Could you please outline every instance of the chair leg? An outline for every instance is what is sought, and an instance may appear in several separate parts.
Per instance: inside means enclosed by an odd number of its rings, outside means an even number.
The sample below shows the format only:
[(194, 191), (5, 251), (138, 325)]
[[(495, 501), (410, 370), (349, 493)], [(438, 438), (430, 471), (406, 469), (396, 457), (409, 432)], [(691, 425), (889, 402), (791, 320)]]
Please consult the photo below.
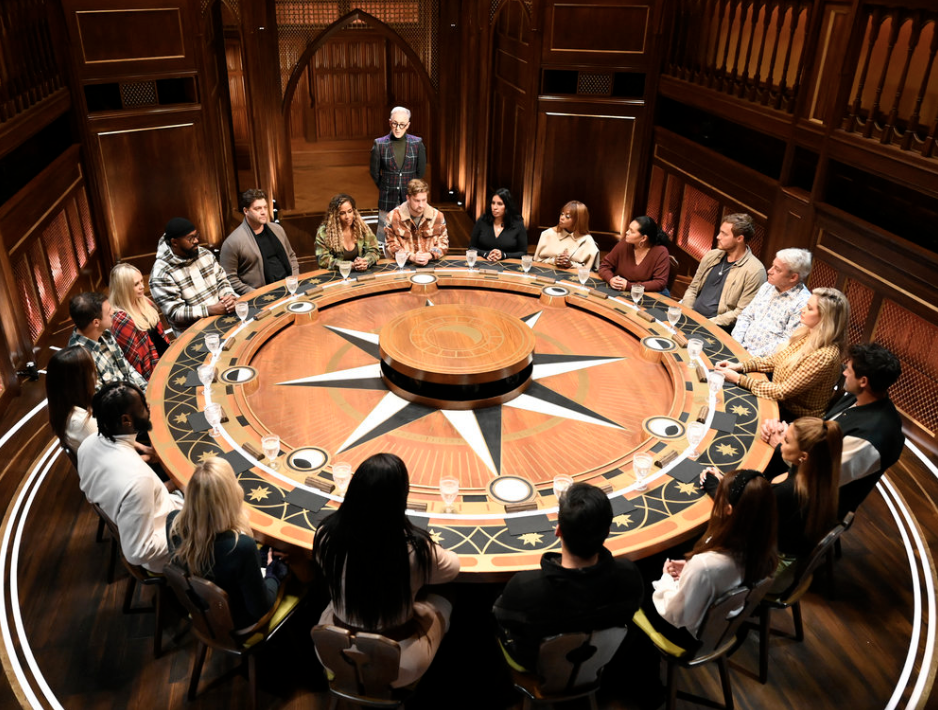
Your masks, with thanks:
[(677, 694), (677, 690), (675, 673), (677, 664), (668, 659), (667, 666), (667, 710), (674, 710), (676, 704)]
[(107, 573), (107, 581), (109, 585), (114, 582), (118, 551), (117, 546), (118, 545), (117, 541), (112, 538), (110, 541), (110, 556)]
[(99, 543), (102, 542), (104, 538), (103, 537), (105, 526), (104, 519), (99, 517), (98, 522), (95, 540)]
[(760, 649), (759, 672), (759, 681), (763, 684), (767, 683), (768, 669), (768, 651), (770, 627), (770, 616), (771, 610), (767, 607), (762, 607), (760, 611)]
[(163, 587), (159, 584), (155, 586), (155, 597), (154, 601), (155, 613), (154, 644), (154, 658), (161, 657), (163, 628), (163, 620), (162, 616), (163, 610)]
[(194, 700), (196, 697), (201, 671), (207, 654), (208, 648), (204, 643), (200, 642), (196, 653), (195, 662), (191, 673), (190, 682), (187, 695), (189, 700)]
[(842, 557), (842, 547), (840, 537), (834, 542), (834, 554), (837, 560)]
[(795, 639), (798, 641), (804, 641), (804, 630), (802, 617), (802, 613), (799, 601), (792, 605), (792, 610), (795, 632)]
[(250, 710), (256, 710), (257, 704), (257, 680), (256, 659), (254, 654), (249, 654), (247, 659), (248, 661), (248, 669), (249, 691), (250, 696), (249, 705)]
[(129, 576), (123, 603), (122, 610), (124, 614), (130, 613), (132, 608), (132, 603), (136, 586), (136, 580), (133, 576)]
[(733, 710), (734, 706), (734, 702), (729, 674), (726, 659), (723, 655), (717, 659), (717, 661), (724, 697), (724, 707), (728, 710)]

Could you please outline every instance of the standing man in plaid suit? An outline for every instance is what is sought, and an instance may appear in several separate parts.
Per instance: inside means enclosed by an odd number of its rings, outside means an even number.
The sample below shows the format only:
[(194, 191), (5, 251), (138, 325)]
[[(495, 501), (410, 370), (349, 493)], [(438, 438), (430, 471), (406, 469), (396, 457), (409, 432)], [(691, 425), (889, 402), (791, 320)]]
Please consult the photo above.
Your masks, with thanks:
[(390, 133), (383, 137), (375, 139), (371, 152), (370, 173), (379, 190), (379, 218), (377, 234), (382, 250), (385, 248), (384, 228), (387, 222), (388, 213), (403, 203), (406, 197), (406, 187), (412, 179), (423, 178), (426, 168), (426, 150), (421, 138), (406, 134), (410, 124), (411, 111), (399, 106), (392, 109), (390, 116)]

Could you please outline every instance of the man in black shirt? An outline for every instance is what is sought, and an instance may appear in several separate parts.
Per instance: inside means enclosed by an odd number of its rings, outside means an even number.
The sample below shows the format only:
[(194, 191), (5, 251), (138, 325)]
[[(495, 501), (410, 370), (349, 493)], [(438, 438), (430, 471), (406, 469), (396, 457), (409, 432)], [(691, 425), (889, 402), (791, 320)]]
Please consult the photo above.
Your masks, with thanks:
[(228, 236), (221, 247), (219, 262), (225, 271), (232, 286), (240, 296), (263, 286), (276, 282), (299, 272), (297, 259), (284, 230), (279, 224), (269, 222), (268, 205), (265, 193), (259, 189), (249, 189), (241, 195), (241, 205), (245, 218), (241, 225)]

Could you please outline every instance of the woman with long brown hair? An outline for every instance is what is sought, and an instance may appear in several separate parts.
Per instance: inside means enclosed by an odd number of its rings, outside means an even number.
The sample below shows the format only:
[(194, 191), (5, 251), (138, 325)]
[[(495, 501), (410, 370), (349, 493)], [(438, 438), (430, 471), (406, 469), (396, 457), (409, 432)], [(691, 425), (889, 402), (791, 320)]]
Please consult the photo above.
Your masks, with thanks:
[(586, 205), (575, 200), (566, 203), (561, 211), (558, 225), (542, 232), (533, 257), (535, 261), (551, 264), (563, 269), (585, 266), (592, 268), (599, 254), (599, 250), (589, 231), (589, 213)]
[(160, 321), (160, 314), (155, 305), (145, 295), (145, 285), (141, 272), (131, 264), (119, 263), (111, 270), (109, 284), (109, 300), (114, 310), (111, 330), (126, 359), (145, 379), (149, 379), (156, 364), (169, 345)]
[(88, 350), (80, 346), (71, 346), (56, 352), (50, 360), (46, 369), (46, 388), (50, 426), (60, 441), (76, 454), (79, 446), (89, 436), (97, 434), (98, 429), (96, 421), (92, 413), (91, 403), (94, 396), (97, 377), (97, 372), (93, 358)]
[(317, 231), (315, 243), (317, 261), (320, 268), (338, 270), (338, 261), (346, 260), (351, 261), (353, 270), (362, 272), (374, 265), (381, 256), (377, 239), (371, 229), (366, 225), (357, 209), (354, 198), (341, 192), (331, 199), (323, 222)]

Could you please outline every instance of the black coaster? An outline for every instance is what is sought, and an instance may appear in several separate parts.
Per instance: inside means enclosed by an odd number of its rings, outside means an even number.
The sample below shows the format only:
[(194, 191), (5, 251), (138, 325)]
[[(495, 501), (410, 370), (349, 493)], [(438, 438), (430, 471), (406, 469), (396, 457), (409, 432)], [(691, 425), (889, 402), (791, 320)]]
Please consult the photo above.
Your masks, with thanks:
[(239, 474), (252, 468), (253, 464), (238, 451), (234, 450), (221, 454), (221, 458), (223, 458), (229, 462), (234, 470), (235, 474)]
[(212, 428), (207, 421), (204, 412), (197, 411), (192, 413), (188, 416), (187, 423), (194, 432), (203, 432), (211, 429)]
[(308, 517), (313, 527), (317, 527), (327, 518), (336, 512), (335, 509), (329, 508), (324, 508), (308, 516)]
[(492, 271), (501, 272), (505, 270), (501, 264), (488, 262), (482, 263), (477, 262), (475, 267), (477, 270), (488, 271)]
[(615, 516), (630, 513), (636, 509), (636, 505), (623, 496), (618, 496), (610, 500), (614, 517)]
[(407, 515), (407, 517), (413, 525), (422, 529), (427, 530), (429, 526), (429, 518), (417, 516)]
[(186, 387), (199, 387), (203, 385), (199, 379), (197, 369), (192, 369), (187, 372), (185, 384)]
[(737, 415), (719, 411), (713, 413), (711, 428), (723, 432), (732, 432), (735, 430), (735, 426), (737, 419)]
[(507, 519), (507, 525), (509, 534), (516, 537), (527, 533), (546, 532), (550, 532), (554, 530), (555, 524), (549, 520), (546, 514), (518, 517), (512, 517)]
[(664, 323), (668, 323), (667, 312), (662, 310), (658, 308), (647, 308), (646, 311), (658, 320)]
[(295, 488), (285, 498), (286, 502), (315, 513), (321, 510), (327, 500), (324, 497), (303, 489)]
[(695, 461), (686, 459), (668, 472), (671, 477), (683, 483), (695, 483), (699, 482), (700, 475), (706, 466)]

